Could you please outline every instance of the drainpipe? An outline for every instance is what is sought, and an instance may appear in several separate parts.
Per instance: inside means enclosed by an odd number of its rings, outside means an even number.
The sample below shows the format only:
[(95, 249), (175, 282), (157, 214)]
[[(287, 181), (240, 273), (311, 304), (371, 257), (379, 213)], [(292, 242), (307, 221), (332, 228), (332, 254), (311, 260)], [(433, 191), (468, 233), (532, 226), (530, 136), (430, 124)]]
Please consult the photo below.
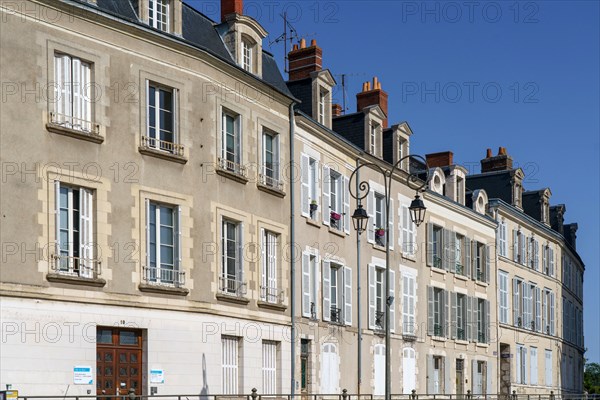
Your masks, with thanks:
[(290, 292), (291, 331), (291, 395), (294, 396), (295, 392), (295, 382), (296, 342), (295, 303), (295, 268), (296, 258), (295, 245), (296, 241), (295, 236), (295, 172), (295, 156), (294, 151), (295, 122), (294, 109), (295, 103), (293, 102), (289, 107), (290, 133), (289, 137), (290, 143), (290, 170), (291, 175), (289, 180), (290, 206)]
[[(362, 339), (361, 316), (362, 307), (361, 306), (361, 253), (360, 249), (361, 245), (361, 236), (357, 231), (356, 238), (356, 251), (357, 263), (356, 261), (357, 269), (357, 302), (358, 314), (357, 318), (358, 330), (357, 357), (358, 357), (357, 380), (357, 394), (361, 395), (362, 371)], [(360, 171), (356, 172), (356, 193), (359, 193)], [(360, 165), (360, 160), (357, 159), (356, 164), (357, 170)]]

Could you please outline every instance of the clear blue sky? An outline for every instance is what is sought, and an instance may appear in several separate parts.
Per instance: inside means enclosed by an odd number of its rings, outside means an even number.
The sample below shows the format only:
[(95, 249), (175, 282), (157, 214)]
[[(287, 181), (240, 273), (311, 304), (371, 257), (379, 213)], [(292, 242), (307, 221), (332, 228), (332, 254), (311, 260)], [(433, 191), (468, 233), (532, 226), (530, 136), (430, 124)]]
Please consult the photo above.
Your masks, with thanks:
[[(592, 361), (600, 362), (600, 277), (598, 266), (599, 256), (600, 198), (599, 174), (600, 168), (600, 54), (599, 1), (493, 1), (435, 1), (256, 1), (245, 0), (246, 13), (256, 18), (271, 33), (264, 43), (283, 67), (283, 43), (269, 47), (269, 42), (284, 32), (280, 13), (286, 11), (299, 34), (318, 41), (323, 50), (323, 63), (341, 83), (340, 73), (348, 74), (347, 98), (350, 111), (355, 111), (355, 95), (361, 88), (361, 83), (377, 75), (389, 96), (389, 123), (407, 120), (414, 132), (411, 142), (411, 153), (423, 154), (447, 150), (454, 151), (456, 162), (479, 173), (479, 161), (489, 146), (496, 153), (499, 146), (505, 146), (517, 165), (527, 173), (525, 189), (550, 187), (552, 192), (551, 204), (563, 203), (567, 205), (566, 221), (579, 223), (577, 248), (586, 265), (584, 301), (586, 356)], [(219, 0), (193, 0), (188, 2), (215, 20), (219, 19)], [(342, 102), (342, 95), (338, 90), (337, 101)]]

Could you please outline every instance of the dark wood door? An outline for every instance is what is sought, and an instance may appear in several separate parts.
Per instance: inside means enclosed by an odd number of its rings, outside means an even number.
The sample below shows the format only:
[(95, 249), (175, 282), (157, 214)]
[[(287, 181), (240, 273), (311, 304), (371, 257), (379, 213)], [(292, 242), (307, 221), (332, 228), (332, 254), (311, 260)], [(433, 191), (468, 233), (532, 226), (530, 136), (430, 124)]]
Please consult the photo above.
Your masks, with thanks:
[(128, 394), (130, 387), (134, 389), (136, 395), (141, 395), (142, 383), (142, 336), (140, 330), (97, 327), (97, 394), (116, 395), (124, 395)]

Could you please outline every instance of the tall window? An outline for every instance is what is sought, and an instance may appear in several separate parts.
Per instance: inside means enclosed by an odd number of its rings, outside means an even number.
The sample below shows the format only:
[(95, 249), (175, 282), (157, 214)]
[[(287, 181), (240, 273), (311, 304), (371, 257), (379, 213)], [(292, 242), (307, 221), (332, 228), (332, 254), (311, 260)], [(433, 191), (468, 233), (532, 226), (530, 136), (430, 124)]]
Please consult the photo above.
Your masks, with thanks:
[(272, 187), (279, 188), (280, 184), (279, 179), (279, 135), (267, 130), (263, 130), (263, 149), (262, 153), (263, 167), (262, 169), (263, 179), (262, 183)]
[(148, 6), (149, 18), (149, 25), (157, 29), (167, 32), (169, 31), (169, 20), (170, 16), (169, 9), (169, 0), (149, 0)]
[(402, 308), (403, 312), (403, 334), (412, 335), (416, 334), (416, 277), (408, 274), (403, 274), (402, 278), (403, 288)]
[(253, 73), (253, 64), (254, 60), (253, 53), (253, 44), (247, 39), (242, 39), (241, 43), (242, 51), (242, 68), (247, 71)]
[(545, 349), (545, 385), (549, 387), (553, 386), (553, 373), (552, 354), (552, 350), (550, 349)]
[(335, 171), (330, 169), (330, 175), (328, 180), (323, 183), (325, 185), (329, 185), (330, 219), (330, 226), (337, 229), (341, 230), (344, 228), (343, 224), (344, 220), (343, 215), (344, 214), (343, 207), (344, 207), (343, 179), (342, 175)]
[(277, 375), (278, 367), (277, 363), (278, 357), (277, 358), (278, 343), (273, 341), (263, 341), (262, 344), (263, 356), (262, 365), (263, 389), (262, 393), (267, 394), (273, 394), (278, 393), (277, 382)]
[(533, 385), (537, 385), (538, 383), (538, 369), (537, 348), (535, 347), (531, 347), (530, 350), (530, 384)]
[(476, 274), (475, 278), (479, 281), (486, 281), (487, 277), (485, 276), (486, 272), (486, 260), (487, 262), (486, 253), (486, 248), (485, 244), (476, 241), (475, 246), (475, 274)]
[(401, 204), (401, 217), (402, 235), (401, 239), (402, 249), (403, 254), (409, 256), (414, 256), (417, 250), (416, 235), (416, 226), (411, 218), (408, 204)]
[(280, 300), (280, 295), (277, 282), (278, 258), (278, 235), (272, 232), (266, 230), (262, 230), (262, 263), (261, 286), (261, 299), (270, 303), (278, 303)]
[(330, 321), (333, 322), (339, 323), (343, 322), (342, 313), (344, 298), (343, 299), (344, 284), (343, 267), (337, 264), (330, 263), (330, 306), (331, 304), (330, 313)]
[(489, 302), (485, 300), (481, 299), (477, 299), (476, 308), (477, 306), (477, 341), (480, 343), (488, 343), (489, 341), (488, 333), (489, 323)]
[(175, 89), (164, 87), (148, 81), (147, 117), (148, 121), (147, 128), (147, 135), (142, 138), (142, 146), (148, 147), (181, 155), (181, 148), (176, 144), (175, 123)]
[(239, 391), (239, 379), (240, 373), (239, 369), (240, 351), (239, 352), (240, 340), (236, 337), (222, 336), (221, 340), (222, 342), (222, 394), (238, 395)]
[(456, 310), (457, 314), (456, 319), (457, 332), (456, 337), (459, 340), (467, 340), (467, 303), (468, 299), (466, 295), (462, 294), (457, 294), (456, 301)]
[(226, 219), (223, 219), (221, 232), (222, 238), (222, 244), (221, 248), (222, 254), (222, 266), (220, 280), (220, 290), (225, 293), (240, 296), (245, 295), (246, 286), (243, 280), (242, 253), (241, 251), (242, 247), (241, 239), (242, 231), (242, 223)]
[(370, 128), (369, 145), (370, 153), (373, 155), (377, 155), (377, 134), (379, 129), (379, 125), (377, 123), (373, 122), (372, 121)]
[(543, 272), (547, 275), (554, 276), (554, 249), (548, 245), (542, 247), (542, 256)]
[[(368, 298), (369, 316), (369, 329), (378, 330), (385, 329), (385, 322), (386, 318), (385, 313), (388, 311), (386, 303), (388, 296), (397, 296), (395, 289), (395, 271), (389, 270), (390, 276), (388, 294), (386, 294), (386, 269), (371, 263), (368, 267), (368, 272), (369, 294)], [(393, 303), (396, 305), (389, 308), (390, 331), (395, 332), (395, 309), (397, 306), (397, 300)]]
[(55, 215), (56, 229), (56, 254), (57, 258), (55, 267), (58, 273), (73, 275), (88, 278), (92, 278), (97, 271), (97, 263), (94, 259), (93, 205), (93, 195), (91, 190), (85, 188), (68, 186), (55, 181), (55, 192), (56, 211)]
[(319, 92), (318, 105), (318, 122), (322, 124), (323, 125), (325, 125), (326, 121), (326, 107), (327, 103), (328, 91), (322, 88)]
[(523, 345), (517, 344), (516, 347), (516, 383), (521, 384), (527, 384), (527, 349)]
[(502, 220), (498, 226), (498, 247), (499, 255), (504, 257), (508, 257), (508, 251), (507, 232), (507, 228), (506, 221)]
[(147, 258), (148, 262), (145, 277), (148, 282), (160, 284), (175, 285), (183, 284), (183, 276), (179, 272), (179, 244), (180, 240), (179, 227), (179, 216), (178, 207), (166, 205), (147, 200), (147, 218), (148, 250)]
[(448, 315), (448, 292), (442, 289), (430, 286), (428, 288), (428, 334), (435, 336), (445, 336), (446, 332), (446, 319)]
[(301, 393), (307, 393), (310, 382), (310, 339), (301, 339), (300, 359), (301, 363), (301, 386), (300, 384)]
[(78, 58), (63, 54), (55, 54), (54, 58), (55, 76), (55, 112), (52, 116), (52, 123), (73, 129), (88, 132), (92, 131), (91, 88), (91, 64)]
[(466, 254), (470, 249), (466, 249), (466, 238), (462, 235), (456, 233), (455, 240), (455, 258), (456, 262), (455, 265), (455, 270), (457, 274), (462, 275), (467, 275), (466, 268), (470, 267), (466, 264)]
[(509, 282), (508, 273), (499, 270), (498, 275), (498, 291), (499, 295), (498, 304), (499, 309), (498, 314), (499, 322), (504, 323), (509, 323), (508, 319), (509, 309), (509, 294), (508, 289)]
[(241, 147), (240, 124), (240, 116), (228, 111), (223, 111), (222, 116), (222, 142), (220, 167), (236, 173), (241, 173)]
[[(316, 220), (320, 202), (320, 194), (318, 188), (318, 173), (319, 169), (317, 160), (304, 153), (301, 156), (301, 211), (303, 216)], [(327, 212), (328, 210), (323, 211)]]
[(444, 357), (439, 356), (427, 355), (427, 394), (444, 394), (444, 376), (445, 372), (444, 363)]
[(514, 261), (523, 265), (527, 265), (527, 239), (523, 232), (519, 230), (513, 230), (513, 259)]
[(442, 239), (442, 235), (443, 229), (440, 227), (432, 224), (428, 224), (428, 237), (429, 235), (428, 242), (429, 248), (427, 249), (428, 255), (428, 265), (438, 268), (442, 268), (443, 246)]
[(318, 274), (317, 270), (318, 262), (318, 257), (315, 255), (307, 252), (303, 252), (302, 257), (302, 315), (307, 318), (316, 319), (318, 306), (317, 298), (318, 284)]
[(380, 193), (375, 193), (375, 218), (374, 222), (375, 226), (375, 239), (377, 244), (381, 246), (385, 246), (385, 233), (387, 222), (386, 218), (386, 214), (385, 197), (379, 194)]

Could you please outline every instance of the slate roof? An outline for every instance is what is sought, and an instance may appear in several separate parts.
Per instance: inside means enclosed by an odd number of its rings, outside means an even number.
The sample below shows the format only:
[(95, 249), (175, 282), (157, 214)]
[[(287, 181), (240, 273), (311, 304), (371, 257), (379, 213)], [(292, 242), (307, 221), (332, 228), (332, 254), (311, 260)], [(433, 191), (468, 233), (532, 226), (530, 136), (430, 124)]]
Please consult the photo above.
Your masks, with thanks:
[(394, 137), (393, 133), (394, 129), (392, 128), (387, 128), (382, 131), (383, 149), (383, 159), (390, 164), (394, 163), (394, 153), (393, 149), (394, 149), (393, 143)]
[(357, 113), (347, 114), (332, 118), (332, 130), (356, 145), (361, 149), (365, 149), (365, 131), (364, 125), (365, 115), (362, 111)]
[[(177, 36), (154, 29), (141, 21), (138, 17), (133, 2), (138, 0), (98, 0), (96, 5), (80, 0), (71, 1), (93, 11), (98, 10), (112, 15), (123, 20), (142, 26), (172, 39), (179, 40), (205, 51), (222, 60), (242, 70), (235, 62), (225, 45), (217, 29), (218, 24), (186, 3), (182, 1), (182, 37)], [(281, 73), (272, 54), (263, 50), (262, 58), (263, 66), (262, 79), (250, 74), (257, 79), (263, 81), (288, 97), (293, 98), (292, 94), (288, 89)]]
[(522, 203), (524, 212), (536, 220), (541, 221), (541, 199), (543, 196), (544, 189), (540, 190), (532, 191), (524, 191), (522, 194)]
[(287, 87), (294, 97), (302, 102), (296, 106), (297, 109), (311, 118), (315, 119), (312, 114), (312, 78), (309, 77), (307, 78), (287, 82)]
[(511, 180), (516, 170), (509, 170), (497, 171), (474, 175), (466, 175), (466, 187), (470, 190), (481, 189), (485, 190), (489, 198), (498, 198), (509, 204), (512, 204), (512, 187)]

